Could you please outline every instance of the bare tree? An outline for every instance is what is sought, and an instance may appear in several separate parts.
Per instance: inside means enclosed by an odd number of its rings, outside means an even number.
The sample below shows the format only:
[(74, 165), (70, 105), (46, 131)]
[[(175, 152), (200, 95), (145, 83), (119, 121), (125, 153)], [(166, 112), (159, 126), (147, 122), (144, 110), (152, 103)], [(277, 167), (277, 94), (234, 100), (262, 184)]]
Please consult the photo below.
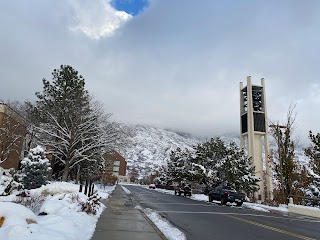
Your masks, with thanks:
[(5, 105), (5, 111), (2, 116), (2, 122), (0, 125), (0, 165), (6, 161), (11, 158), (19, 158), (25, 134), (25, 125), (23, 119), (7, 105)]
[(291, 104), (288, 110), (286, 120), (283, 124), (276, 123), (271, 121), (270, 128), (271, 135), (273, 136), (276, 141), (277, 145), (277, 155), (274, 159), (278, 160), (274, 162), (274, 166), (275, 177), (278, 183), (278, 186), (276, 186), (275, 196), (275, 200), (283, 203), (287, 201), (289, 195), (300, 194), (300, 188), (304, 183), (299, 182), (300, 174), (302, 167), (295, 159), (295, 148), (299, 140), (293, 140), (292, 135), (294, 131), (294, 127), (296, 116), (295, 107), (297, 106)]

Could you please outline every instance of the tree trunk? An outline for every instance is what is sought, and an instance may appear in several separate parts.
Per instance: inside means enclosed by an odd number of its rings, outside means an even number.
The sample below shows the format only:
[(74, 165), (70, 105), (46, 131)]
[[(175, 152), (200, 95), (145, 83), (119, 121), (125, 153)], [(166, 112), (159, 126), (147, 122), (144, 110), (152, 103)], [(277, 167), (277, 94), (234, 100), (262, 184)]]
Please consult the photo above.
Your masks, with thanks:
[(89, 196), (93, 195), (94, 189), (94, 185), (93, 181), (91, 181), (90, 186), (90, 195)]
[(80, 182), (80, 166), (78, 166), (77, 170), (76, 179), (76, 183)]
[(92, 185), (92, 181), (93, 180), (89, 179), (88, 190), (88, 197), (92, 196), (91, 195)]
[(62, 179), (62, 181), (67, 181), (67, 180), (69, 173), (69, 162), (66, 162), (65, 166), (64, 167)]
[(84, 194), (87, 195), (88, 189), (88, 181), (86, 178), (85, 183), (85, 187)]

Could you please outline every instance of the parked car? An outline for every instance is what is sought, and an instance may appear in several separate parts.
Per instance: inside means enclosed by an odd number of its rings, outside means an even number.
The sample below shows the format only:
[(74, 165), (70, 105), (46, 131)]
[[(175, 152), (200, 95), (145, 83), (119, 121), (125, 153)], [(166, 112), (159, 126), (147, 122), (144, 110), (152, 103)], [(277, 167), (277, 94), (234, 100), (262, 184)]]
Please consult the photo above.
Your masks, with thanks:
[(193, 195), (191, 193), (191, 185), (183, 181), (179, 183), (179, 184), (175, 186), (174, 191), (175, 195), (177, 195), (181, 196), (182, 193), (185, 196), (189, 196)]
[(156, 188), (155, 184), (150, 184), (149, 187), (149, 189), (156, 189)]
[(212, 202), (214, 200), (220, 201), (221, 203), (221, 205), (226, 205), (227, 202), (234, 203), (238, 204), (237, 205), (237, 206), (241, 206), (245, 200), (245, 195), (241, 193), (239, 193), (233, 188), (229, 186), (224, 185), (220, 185), (216, 187), (211, 191), (208, 193), (209, 202)]

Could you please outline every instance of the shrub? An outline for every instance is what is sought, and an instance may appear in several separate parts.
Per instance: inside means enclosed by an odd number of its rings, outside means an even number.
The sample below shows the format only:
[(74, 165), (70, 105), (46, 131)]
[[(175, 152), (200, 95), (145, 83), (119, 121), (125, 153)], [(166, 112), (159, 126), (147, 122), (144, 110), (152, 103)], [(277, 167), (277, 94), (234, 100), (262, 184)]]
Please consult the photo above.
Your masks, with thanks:
[(89, 197), (88, 198), (86, 202), (82, 202), (81, 205), (81, 211), (86, 212), (88, 214), (96, 215), (98, 210), (100, 206), (100, 197), (96, 191), (94, 194)]

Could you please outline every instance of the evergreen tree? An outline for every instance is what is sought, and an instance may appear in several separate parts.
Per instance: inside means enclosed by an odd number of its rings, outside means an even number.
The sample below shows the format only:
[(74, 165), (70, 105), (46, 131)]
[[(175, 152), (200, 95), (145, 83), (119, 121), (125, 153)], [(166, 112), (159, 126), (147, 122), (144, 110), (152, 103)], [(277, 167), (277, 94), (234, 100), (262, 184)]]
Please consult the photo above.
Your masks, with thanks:
[(231, 142), (227, 148), (227, 160), (222, 166), (225, 171), (224, 177), (226, 177), (221, 181), (229, 183), (239, 190), (248, 193), (254, 193), (259, 189), (258, 185), (259, 179), (255, 175), (255, 169), (252, 162), (252, 158), (248, 158), (244, 150), (239, 148), (234, 142)]
[(203, 178), (205, 179), (204, 183), (208, 185), (212, 184), (215, 185), (221, 183), (226, 183), (231, 185), (235, 187), (236, 189), (244, 191), (247, 193), (251, 193), (258, 190), (257, 182), (260, 180), (255, 177), (255, 169), (252, 165), (251, 159), (247, 157), (243, 149), (239, 149), (236, 144), (232, 142), (228, 145), (225, 144), (224, 141), (219, 138), (213, 138), (208, 141), (204, 143), (199, 144), (196, 148), (196, 156), (193, 161), (197, 164), (199, 164), (203, 170)]
[(193, 181), (194, 179), (194, 174), (192, 166), (191, 158), (191, 154), (189, 150), (187, 149), (182, 150), (178, 147), (175, 151), (171, 151), (170, 158), (170, 160), (167, 167), (168, 171), (167, 176), (173, 179), (177, 179), (184, 180)]
[(43, 186), (41, 185), (46, 185), (48, 180), (48, 175), (51, 169), (49, 160), (46, 158), (44, 149), (42, 147), (38, 146), (37, 147), (30, 150), (27, 156), (21, 162), (21, 177), (22, 185), (23, 183), (25, 189), (33, 189)]
[[(318, 192), (320, 188), (320, 132), (315, 135), (310, 130), (309, 132), (309, 138), (311, 142), (311, 146), (305, 149), (305, 154), (310, 160), (309, 165), (311, 169), (315, 175), (311, 175), (312, 180), (313, 184), (311, 187), (310, 191), (314, 196), (319, 197), (320, 197), (320, 195)], [(313, 191), (317, 193), (316, 195), (312, 193), (312, 189), (317, 189)]]
[(318, 133), (315, 135), (311, 132), (313, 131), (309, 131), (309, 138), (311, 142), (311, 146), (305, 149), (305, 155), (310, 158), (310, 166), (313, 171), (316, 175), (320, 176), (320, 133)]
[(195, 156), (193, 160), (194, 166), (198, 166), (198, 170), (202, 169), (202, 182), (208, 185), (215, 184), (221, 182), (221, 177), (225, 171), (222, 166), (225, 161), (227, 154), (227, 149), (222, 139), (218, 138), (213, 138), (203, 143), (199, 143), (195, 148)]
[(75, 70), (70, 66), (61, 66), (60, 69), (53, 70), (53, 78), (52, 83), (43, 78), (43, 93), (36, 92), (38, 100), (34, 106), (29, 107), (35, 121), (38, 139), (42, 145), (47, 146), (52, 153), (54, 164), (54, 173), (65, 182), (69, 176), (69, 174), (77, 165), (81, 172), (83, 167), (91, 166), (90, 175), (93, 169), (97, 170), (97, 167), (92, 168), (93, 165), (98, 166), (102, 160), (102, 152), (112, 149), (121, 136), (114, 125), (108, 121), (111, 114), (106, 114), (103, 110), (102, 105), (90, 98), (87, 90), (85, 90), (85, 79)]

